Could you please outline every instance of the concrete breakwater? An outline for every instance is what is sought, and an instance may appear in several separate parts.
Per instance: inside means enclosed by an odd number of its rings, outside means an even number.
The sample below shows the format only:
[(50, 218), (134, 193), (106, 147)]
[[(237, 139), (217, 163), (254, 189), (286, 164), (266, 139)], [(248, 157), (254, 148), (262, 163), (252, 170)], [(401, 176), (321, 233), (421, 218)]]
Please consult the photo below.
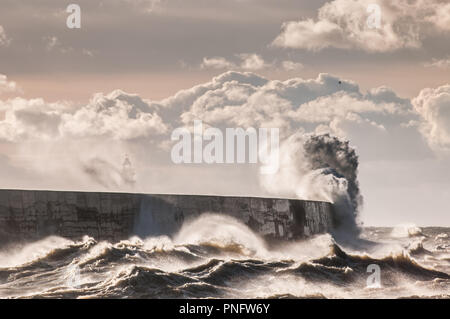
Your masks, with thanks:
[(55, 235), (77, 240), (86, 234), (99, 240), (117, 241), (135, 235), (143, 237), (154, 235), (173, 235), (179, 230), (184, 222), (206, 213), (217, 213), (232, 216), (241, 221), (254, 231), (266, 238), (286, 240), (301, 238), (331, 230), (333, 226), (333, 205), (327, 202), (251, 197), (191, 195), (171, 195), (93, 192), (16, 190), (0, 190), (0, 245), (13, 242), (37, 240), (48, 236)]

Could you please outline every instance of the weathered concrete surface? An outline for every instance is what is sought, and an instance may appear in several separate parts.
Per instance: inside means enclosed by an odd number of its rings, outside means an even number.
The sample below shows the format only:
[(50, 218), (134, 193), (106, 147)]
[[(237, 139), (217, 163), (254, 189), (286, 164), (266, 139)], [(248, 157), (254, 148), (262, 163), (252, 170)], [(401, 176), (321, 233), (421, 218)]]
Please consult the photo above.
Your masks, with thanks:
[(55, 235), (75, 239), (88, 235), (100, 240), (118, 241), (133, 235), (145, 236), (154, 235), (171, 235), (180, 229), (183, 222), (206, 212), (226, 214), (241, 220), (253, 230), (267, 238), (284, 239), (294, 239), (328, 231), (332, 228), (332, 204), (324, 202), (264, 198), (185, 195), (162, 195), (115, 193), (14, 190), (0, 190), (0, 244), (26, 240), (35, 240), (51, 235)]

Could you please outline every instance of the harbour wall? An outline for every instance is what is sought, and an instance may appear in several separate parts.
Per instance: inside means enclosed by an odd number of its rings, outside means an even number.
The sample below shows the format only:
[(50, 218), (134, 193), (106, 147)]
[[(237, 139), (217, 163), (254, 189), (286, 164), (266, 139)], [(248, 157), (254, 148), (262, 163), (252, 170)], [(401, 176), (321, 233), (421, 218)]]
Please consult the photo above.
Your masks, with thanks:
[(172, 236), (180, 229), (183, 223), (204, 213), (226, 214), (241, 221), (254, 231), (267, 239), (289, 240), (307, 237), (316, 234), (330, 231), (333, 226), (333, 205), (327, 202), (271, 198), (223, 196), (146, 194), (91, 192), (20, 190), (0, 190), (0, 245), (14, 242), (38, 240), (48, 236), (55, 235), (76, 240), (86, 235), (93, 237), (98, 240), (106, 240), (114, 242), (136, 235), (142, 237), (162, 235)]

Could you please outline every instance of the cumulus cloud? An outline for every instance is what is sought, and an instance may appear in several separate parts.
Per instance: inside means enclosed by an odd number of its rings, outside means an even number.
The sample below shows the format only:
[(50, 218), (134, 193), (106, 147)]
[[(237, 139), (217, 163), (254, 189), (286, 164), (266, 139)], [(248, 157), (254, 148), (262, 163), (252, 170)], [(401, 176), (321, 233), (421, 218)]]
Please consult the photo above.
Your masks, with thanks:
[[(368, 123), (367, 125), (382, 125), (378, 122), (384, 116), (408, 117), (409, 102), (396, 96), (394, 92), (386, 88), (378, 88), (365, 94), (360, 92), (359, 88), (354, 82), (343, 80), (327, 74), (320, 74), (316, 79), (307, 79), (295, 78), (284, 81), (268, 81), (263, 78), (254, 76), (250, 81), (251, 73), (228, 72), (216, 78), (201, 91), (199, 86), (189, 92), (198, 96), (189, 99), (190, 107), (181, 112), (181, 118), (184, 123), (188, 123), (199, 117), (212, 125), (224, 124), (232, 126), (279, 127), (287, 134), (293, 129), (304, 126), (314, 127), (321, 125), (328, 125), (338, 119)], [(242, 75), (248, 75), (248, 79), (242, 79)]]
[(449, 84), (432, 89), (432, 88), (423, 89), (416, 98), (413, 99), (413, 104), (418, 113), (422, 116), (423, 120), (419, 124), (422, 131), (432, 147), (440, 151), (450, 151), (450, 86)]
[[(414, 154), (424, 145), (415, 144), (421, 140), (417, 127), (408, 123), (427, 123), (440, 118), (431, 116), (439, 103), (433, 102), (444, 90), (422, 92), (412, 105), (410, 100), (401, 98), (392, 89), (381, 87), (362, 92), (357, 83), (324, 73), (312, 79), (292, 78), (285, 81), (269, 80), (250, 72), (229, 71), (215, 77), (210, 81), (179, 92), (161, 101), (149, 101), (137, 95), (117, 90), (107, 94), (97, 93), (84, 105), (68, 102), (49, 103), (42, 99), (14, 98), (0, 101), (0, 147), (9, 147), (4, 163), (5, 167), (14, 166), (16, 170), (34, 177), (27, 176), (27, 183), (45, 182), (61, 187), (61, 183), (66, 183), (71, 187), (93, 185), (91, 189), (98, 187), (123, 190), (133, 186), (142, 191), (188, 191), (176, 187), (184, 185), (180, 180), (198, 179), (199, 170), (194, 167), (184, 167), (180, 170), (176, 170), (170, 160), (171, 131), (180, 126), (191, 128), (194, 120), (201, 120), (206, 124), (223, 129), (229, 127), (280, 128), (281, 145), (286, 145), (291, 136), (298, 134), (333, 134), (344, 140), (350, 140), (358, 145), (358, 151), (366, 160), (391, 159), (399, 152), (403, 152), (405, 140)], [(237, 171), (235, 184), (217, 184), (210, 180), (224, 173), (224, 168), (215, 169), (202, 167), (201, 173), (210, 176), (201, 179), (196, 186), (196, 192), (210, 193), (212, 188), (226, 194), (225, 185), (233, 185), (245, 192), (252, 190), (254, 194), (273, 194), (268, 188), (258, 188), (258, 169), (239, 171), (239, 167), (228, 169), (226, 175), (231, 179), (233, 169)], [(124, 157), (128, 153), (136, 173), (134, 179), (123, 174), (121, 167)], [(439, 125), (441, 139), (445, 136), (446, 122)], [(242, 174), (248, 174), (248, 184), (242, 186)], [(277, 195), (292, 195), (292, 191), (282, 194), (283, 187), (278, 187)], [(443, 117), (445, 112), (443, 106), (439, 110)], [(17, 184), (20, 179), (14, 178), (11, 183)], [(424, 126), (419, 132), (427, 133)], [(310, 176), (315, 180), (322, 180), (318, 177)], [(281, 167), (280, 172), (289, 172)], [(332, 181), (340, 181), (330, 176)]]
[(438, 29), (445, 31), (450, 31), (450, 3), (443, 1), (434, 1), (423, 1), (423, 3), (428, 3), (427, 9), (429, 9), (431, 13), (430, 15), (426, 15), (425, 18), (426, 21), (434, 25)]
[(0, 140), (15, 142), (23, 141), (29, 138), (34, 138), (46, 140), (58, 134), (58, 127), (61, 121), (61, 114), (62, 104), (54, 103), (48, 104), (42, 99), (31, 99), (15, 98), (4, 101), (0, 101), (0, 111), (4, 111), (4, 118), (0, 123)]
[(234, 127), (238, 126), (269, 127), (277, 127), (282, 129), (281, 133), (287, 135), (298, 129), (307, 127), (309, 131), (320, 130), (344, 135), (348, 133), (343, 124), (352, 122), (361, 126), (365, 125), (382, 131), (393, 125), (397, 125), (418, 119), (414, 114), (409, 100), (400, 98), (391, 89), (384, 87), (375, 88), (363, 94), (356, 83), (327, 74), (321, 74), (315, 79), (293, 78), (285, 81), (269, 80), (249, 72), (230, 71), (214, 78), (209, 82), (180, 91), (173, 96), (158, 102), (145, 100), (136, 95), (117, 90), (108, 94), (96, 93), (86, 105), (79, 107), (64, 102), (48, 103), (41, 99), (28, 99), (16, 98), (0, 102), (0, 110), (6, 113), (0, 124), (0, 138), (10, 141), (20, 141), (29, 137), (51, 138), (60, 136), (74, 138), (106, 137), (115, 140), (149, 139), (169, 133), (171, 128), (181, 125), (191, 125), (194, 119), (200, 119), (212, 125)]
[(107, 95), (101, 94), (96, 94), (86, 106), (73, 113), (66, 114), (62, 114), (62, 123), (60, 127), (60, 133), (67, 135), (71, 135), (80, 137), (89, 136), (109, 136), (114, 139), (120, 140), (124, 140), (136, 138), (146, 138), (167, 132), (167, 127), (158, 116), (143, 99), (136, 95), (126, 93), (120, 90), (116, 90)]
[[(5, 187), (77, 189), (96, 189), (129, 190), (135, 187), (136, 176), (130, 161), (137, 158), (143, 162), (152, 161), (153, 154), (157, 153), (161, 142), (160, 137), (168, 132), (168, 127), (156, 113), (149, 102), (136, 95), (116, 90), (108, 94), (96, 93), (86, 105), (80, 105), (70, 102), (59, 101), (54, 103), (49, 103), (42, 99), (34, 99), (14, 98), (0, 101), (0, 151), (8, 150), (4, 158), (0, 158), (1, 163), (12, 172), (21, 172), (3, 180)], [(131, 154), (130, 158), (124, 162), (124, 154)]]
[(29, 99), (17, 98), (0, 101), (0, 111), (4, 111), (4, 118), (0, 123), (0, 139), (8, 141), (22, 141), (29, 138), (52, 139), (69, 136), (78, 138), (102, 136), (117, 140), (123, 140), (147, 137), (153, 134), (157, 135), (166, 132), (167, 128), (158, 115), (153, 112), (148, 104), (136, 95), (128, 94), (117, 90), (106, 95), (99, 93), (95, 95), (88, 104), (78, 109), (66, 102), (47, 103), (42, 99)]
[(424, 38), (430, 34), (450, 31), (450, 4), (439, 0), (424, 1), (426, 0), (411, 1), (403, 0), (399, 1), (381, 0), (376, 2), (380, 9), (380, 25), (370, 23), (377, 20), (377, 9), (373, 10), (369, 6), (373, 4), (373, 0), (334, 0), (323, 5), (318, 11), (316, 19), (308, 19), (287, 22), (283, 25), (281, 34), (274, 40), (273, 44), (280, 47), (305, 49), (310, 50), (319, 50), (329, 47), (345, 49), (359, 49), (371, 52), (384, 52), (396, 50), (402, 48), (416, 48), (421, 46)]

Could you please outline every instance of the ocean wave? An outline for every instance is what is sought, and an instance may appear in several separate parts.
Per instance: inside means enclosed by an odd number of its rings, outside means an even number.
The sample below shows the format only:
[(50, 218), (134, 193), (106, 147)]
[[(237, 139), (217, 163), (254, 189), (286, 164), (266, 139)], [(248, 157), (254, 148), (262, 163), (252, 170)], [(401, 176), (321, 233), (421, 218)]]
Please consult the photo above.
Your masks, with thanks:
[(409, 237), (417, 237), (421, 236), (426, 237), (421, 228), (413, 224), (402, 224), (394, 227), (392, 231), (391, 236), (396, 238)]
[[(0, 296), (6, 298), (201, 298), (217, 297), (299, 298), (378, 297), (383, 296), (392, 298), (420, 296), (446, 298), (450, 287), (450, 276), (448, 272), (448, 256), (440, 251), (427, 248), (436, 246), (445, 236), (427, 235), (427, 229), (423, 229), (421, 239), (405, 243), (401, 240), (398, 245), (404, 249), (390, 251), (393, 246), (391, 233), (387, 233), (388, 246), (381, 241), (364, 247), (364, 242), (356, 248), (348, 247), (337, 242), (329, 235), (316, 236), (308, 240), (269, 246), (258, 236), (236, 220), (207, 215), (186, 224), (174, 239), (166, 237), (132, 238), (115, 243), (99, 242), (86, 236), (78, 242), (54, 237), (19, 247), (15, 250), (3, 251), (0, 255)], [(378, 265), (381, 270), (381, 289), (367, 289), (368, 265)], [(369, 249), (374, 247), (383, 253), (374, 257)], [(39, 253), (30, 256), (25, 256), (32, 249)], [(377, 235), (377, 240), (382, 234), (381, 230)]]

